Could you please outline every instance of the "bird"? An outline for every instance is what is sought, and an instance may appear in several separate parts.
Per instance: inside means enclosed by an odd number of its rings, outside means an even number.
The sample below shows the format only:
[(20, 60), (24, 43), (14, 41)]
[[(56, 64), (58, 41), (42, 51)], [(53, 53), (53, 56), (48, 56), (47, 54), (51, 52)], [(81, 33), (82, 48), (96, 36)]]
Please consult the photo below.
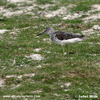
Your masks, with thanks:
[(51, 41), (55, 42), (56, 44), (60, 44), (62, 46), (63, 50), (63, 60), (64, 58), (64, 50), (63, 46), (66, 45), (67, 47), (67, 61), (68, 59), (69, 52), (68, 45), (68, 44), (72, 44), (73, 43), (82, 41), (86, 39), (84, 35), (76, 34), (70, 32), (64, 31), (56, 31), (51, 27), (46, 27), (44, 31), (41, 33), (36, 35), (39, 36), (44, 34), (48, 34), (50, 37)]

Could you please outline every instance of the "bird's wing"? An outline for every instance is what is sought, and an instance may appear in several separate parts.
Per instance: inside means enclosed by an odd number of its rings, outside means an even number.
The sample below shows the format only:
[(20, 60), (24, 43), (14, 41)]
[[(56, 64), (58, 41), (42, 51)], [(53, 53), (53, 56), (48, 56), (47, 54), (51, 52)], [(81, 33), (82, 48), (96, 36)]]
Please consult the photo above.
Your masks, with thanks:
[(58, 38), (60, 40), (66, 40), (74, 38), (81, 38), (85, 36), (83, 35), (79, 35), (68, 32), (62, 31), (57, 31), (54, 33), (57, 39)]

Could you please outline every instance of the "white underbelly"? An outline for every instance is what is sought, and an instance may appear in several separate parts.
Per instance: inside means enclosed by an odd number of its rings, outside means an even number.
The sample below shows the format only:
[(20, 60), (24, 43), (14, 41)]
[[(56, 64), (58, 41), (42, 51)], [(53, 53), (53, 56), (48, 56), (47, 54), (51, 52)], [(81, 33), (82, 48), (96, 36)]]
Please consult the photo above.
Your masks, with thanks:
[(72, 38), (74, 39), (62, 40), (57, 40), (59, 39), (54, 40), (54, 42), (61, 45), (70, 44), (84, 40), (81, 38)]

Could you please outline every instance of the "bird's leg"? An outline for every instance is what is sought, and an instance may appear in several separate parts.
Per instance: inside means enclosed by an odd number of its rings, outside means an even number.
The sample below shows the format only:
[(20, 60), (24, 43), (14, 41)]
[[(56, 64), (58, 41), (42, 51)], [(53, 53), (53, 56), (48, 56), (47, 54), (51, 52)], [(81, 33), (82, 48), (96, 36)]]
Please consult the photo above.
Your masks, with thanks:
[(69, 45), (66, 45), (67, 49), (67, 61), (68, 59), (69, 51), (68, 46)]
[(63, 50), (63, 62), (64, 60), (64, 48), (61, 44), (61, 46)]

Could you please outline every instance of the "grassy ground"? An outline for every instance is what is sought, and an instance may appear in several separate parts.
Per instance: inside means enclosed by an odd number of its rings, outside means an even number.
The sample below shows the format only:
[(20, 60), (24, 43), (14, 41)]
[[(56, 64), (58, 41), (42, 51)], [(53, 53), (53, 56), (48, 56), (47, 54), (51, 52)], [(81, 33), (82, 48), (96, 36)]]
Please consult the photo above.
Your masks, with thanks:
[[(0, 77), (5, 80), (4, 86), (0, 88), (0, 95), (1, 100), (33, 100), (46, 100), (65, 100), (70, 99), (70, 100), (74, 99), (76, 100), (80, 98), (81, 95), (82, 96), (89, 96), (85, 98), (82, 98), (81, 96), (82, 100), (99, 100), (100, 98), (100, 43), (100, 38), (99, 31), (94, 33), (95, 34), (88, 35), (89, 33), (86, 34), (86, 36), (87, 40), (81, 43), (77, 43), (70, 45), (69, 46), (69, 50), (75, 54), (69, 54), (69, 59), (67, 60), (66, 54), (63, 62), (62, 56), (63, 52), (61, 46), (56, 44), (52, 42), (48, 43), (49, 42), (42, 40), (45, 38), (49, 38), (48, 34), (37, 38), (36, 39), (36, 35), (42, 31), (47, 25), (51, 26), (56, 30), (69, 31), (74, 33), (78, 33), (82, 34), (81, 31), (89, 29), (94, 25), (100, 25), (100, 24), (99, 20), (86, 23), (83, 22), (82, 18), (87, 16), (85, 16), (74, 19), (64, 20), (60, 17), (46, 18), (42, 16), (37, 13), (38, 10), (44, 10), (37, 7), (38, 8), (33, 11), (35, 12), (35, 16), (38, 16), (38, 18), (34, 17), (31, 15), (22, 14), (21, 16), (13, 16), (9, 18), (5, 17), (2, 18), (6, 19), (4, 21), (0, 21), (0, 29), (8, 29), (9, 31), (3, 34), (0, 34)], [(60, 0), (59, 1), (58, 5), (57, 2), (58, 0), (55, 0), (55, 2), (51, 1), (41, 0), (37, 0), (37, 4), (39, 5), (44, 4), (56, 4), (56, 6), (54, 7), (49, 7), (49, 11), (57, 10), (58, 9), (62, 6), (66, 6), (70, 4), (74, 4), (77, 6), (69, 10), (73, 13), (81, 11), (86, 12), (91, 9), (91, 5), (95, 4), (99, 4), (100, 2), (99, 0), (86, 0), (82, 1), (78, 0)], [(45, 59), (38, 61), (33, 60), (30, 58), (26, 58), (25, 55), (29, 56), (29, 55), (33, 53), (37, 53), (42, 55)], [(18, 78), (14, 77), (6, 78), (7, 75), (17, 75), (31, 74), (29, 73), (33, 73), (36, 75), (32, 77), (28, 76), (23, 76), (22, 78)], [(26, 99), (24, 97), (20, 98), (10, 98), (2, 97), (5, 95), (14, 95), (18, 96), (18, 95), (22, 96), (29, 95), (27, 96), (32, 96), (34, 97), (29, 97)], [(4, 6), (10, 8), (10, 7), (16, 9), (17, 5), (13, 4), (4, 5), (7, 4), (1, 0), (2, 1), (2, 5), (1, 3), (0, 6)], [(33, 50), (37, 48), (43, 48), (38, 52), (36, 52)], [(97, 98), (93, 97), (88, 97), (92, 95), (93, 96), (97, 96)], [(37, 67), (37, 66), (41, 65), (41, 68)], [(12, 35), (11, 32), (16, 32)], [(65, 85), (67, 84), (71, 84), (69, 86)], [(25, 6), (26, 5), (27, 7), (27, 3), (23, 5)], [(15, 59), (15, 63), (13, 65), (13, 63)], [(50, 53), (46, 52), (50, 51)], [(29, 28), (24, 28), (27, 27)], [(65, 49), (66, 51), (66, 46)]]

